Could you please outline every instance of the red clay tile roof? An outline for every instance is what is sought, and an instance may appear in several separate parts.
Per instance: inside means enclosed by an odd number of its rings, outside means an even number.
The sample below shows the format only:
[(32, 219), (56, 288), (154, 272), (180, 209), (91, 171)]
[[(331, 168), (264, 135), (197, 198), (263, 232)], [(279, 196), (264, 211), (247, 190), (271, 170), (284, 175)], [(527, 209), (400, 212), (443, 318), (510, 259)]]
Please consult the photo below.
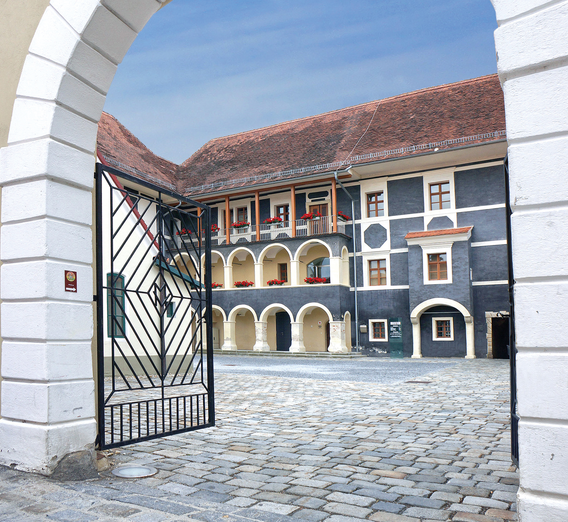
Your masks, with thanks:
[(388, 158), (407, 157), (435, 149), (446, 150), (469, 145), (504, 140), (505, 122), (503, 95), (497, 74), (483, 77), (425, 89), (322, 114), (211, 140), (178, 167), (174, 164), (154, 155), (111, 116), (104, 114), (99, 125), (99, 148), (104, 156), (176, 185), (178, 192), (192, 196), (263, 183), (269, 181), (297, 178), (313, 173), (332, 171), (342, 166), (362, 164)]
[(437, 230), (411, 232), (406, 235), (404, 239), (410, 239), (428, 237), (448, 235), (452, 235), (466, 233), (472, 230), (473, 226), (468, 226), (466, 227)]
[(108, 164), (133, 175), (138, 175), (146, 179), (156, 180), (160, 183), (170, 185), (173, 189), (176, 185), (176, 173), (179, 166), (156, 155), (151, 151), (115, 118), (110, 114), (103, 112), (98, 126), (97, 147), (98, 152)]

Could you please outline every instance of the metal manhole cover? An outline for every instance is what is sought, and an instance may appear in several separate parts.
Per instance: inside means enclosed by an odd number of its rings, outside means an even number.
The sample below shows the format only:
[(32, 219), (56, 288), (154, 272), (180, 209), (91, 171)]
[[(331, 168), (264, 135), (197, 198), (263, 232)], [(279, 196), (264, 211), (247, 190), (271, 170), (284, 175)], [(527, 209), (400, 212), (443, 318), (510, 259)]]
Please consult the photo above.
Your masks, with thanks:
[(112, 470), (112, 474), (119, 477), (124, 478), (145, 478), (154, 475), (159, 472), (156, 468), (148, 466), (123, 466)]

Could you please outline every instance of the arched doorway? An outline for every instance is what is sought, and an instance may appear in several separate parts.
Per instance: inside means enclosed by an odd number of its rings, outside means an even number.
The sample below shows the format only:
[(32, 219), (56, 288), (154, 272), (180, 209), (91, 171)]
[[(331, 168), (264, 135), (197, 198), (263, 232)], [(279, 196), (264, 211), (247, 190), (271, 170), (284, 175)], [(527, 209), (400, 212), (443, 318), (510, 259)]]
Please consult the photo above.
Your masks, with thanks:
[(445, 298), (437, 298), (425, 301), (414, 308), (411, 314), (411, 320), (413, 327), (413, 358), (445, 356), (460, 356), (469, 359), (475, 358), (475, 346), (473, 316), (464, 306), (456, 301)]

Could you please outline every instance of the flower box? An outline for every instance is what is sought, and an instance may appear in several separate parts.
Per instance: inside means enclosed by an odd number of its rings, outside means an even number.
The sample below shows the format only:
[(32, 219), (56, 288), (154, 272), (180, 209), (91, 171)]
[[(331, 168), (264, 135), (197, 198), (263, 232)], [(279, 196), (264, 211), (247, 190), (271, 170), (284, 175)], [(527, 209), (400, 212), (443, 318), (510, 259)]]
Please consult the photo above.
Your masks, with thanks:
[(345, 214), (341, 211), (338, 211), (337, 214), (337, 218), (341, 220), (342, 221), (347, 221), (351, 219), (350, 217)]
[(304, 220), (309, 220), (318, 219), (322, 217), (323, 217), (321, 213), (317, 211), (313, 211), (313, 212), (306, 213), (300, 217)]
[(283, 280), (274, 279), (272, 280), (267, 281), (267, 285), (270, 286), (282, 286), (287, 281)]
[(238, 288), (253, 286), (255, 282), (243, 280), (245, 281), (238, 281), (234, 282), (234, 286)]
[(181, 236), (188, 236), (193, 233), (189, 230), (184, 228), (179, 231), (176, 232), (176, 235)]
[(263, 222), (265, 224), (277, 224), (282, 223), (282, 218), (276, 216), (274, 217), (265, 219)]
[(329, 278), (311, 277), (306, 277), (303, 281), (309, 284), (322, 284), (329, 283)]
[(223, 286), (223, 284), (218, 284), (220, 283), (213, 282), (211, 286), (212, 286), (213, 289), (220, 288), (224, 287)]
[(238, 229), (244, 228), (250, 226), (250, 222), (242, 221), (238, 222), (235, 222), (231, 224), (231, 227)]
[(213, 232), (214, 233), (219, 231), (220, 229), (220, 227), (216, 224), (212, 224), (211, 227), (211, 232)]

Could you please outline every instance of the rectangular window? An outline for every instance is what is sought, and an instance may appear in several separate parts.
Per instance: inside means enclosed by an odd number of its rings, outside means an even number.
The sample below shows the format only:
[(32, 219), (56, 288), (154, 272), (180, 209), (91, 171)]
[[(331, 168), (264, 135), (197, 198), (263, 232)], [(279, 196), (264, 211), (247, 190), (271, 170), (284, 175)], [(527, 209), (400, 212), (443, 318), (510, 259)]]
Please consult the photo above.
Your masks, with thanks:
[(369, 285), (372, 286), (387, 285), (387, 276), (386, 259), (382, 259), (380, 260), (369, 260)]
[[(226, 219), (227, 215), (226, 210), (223, 210), (222, 216), (223, 214), (223, 219), (222, 228), (225, 229), (226, 225)], [(229, 228), (233, 220), (233, 211), (232, 208), (229, 212)]]
[(369, 320), (369, 341), (387, 341), (387, 320)]
[(126, 328), (125, 311), (124, 276), (116, 274), (109, 274), (107, 276), (107, 336), (117, 338), (125, 338), (124, 332)]
[(430, 193), (430, 210), (449, 209), (451, 205), (450, 194), (450, 185), (449, 181), (438, 183), (434, 183), (429, 185)]
[(384, 214), (384, 195), (383, 190), (379, 192), (367, 194), (367, 217), (371, 218), (385, 215)]
[(275, 216), (281, 218), (283, 223), (287, 223), (289, 220), (289, 205), (279, 205), (275, 207)]
[(447, 265), (447, 253), (440, 253), (438, 254), (428, 254), (428, 272), (430, 281), (441, 280), (448, 280)]
[(284, 280), (282, 281), (288, 282), (288, 268), (287, 263), (279, 263), (278, 266), (278, 276), (279, 280)]
[(167, 316), (168, 318), (172, 318), (174, 317), (176, 308), (175, 309), (175, 304), (174, 302), (170, 302), (167, 307)]
[(434, 317), (432, 326), (433, 330), (433, 340), (441, 340), (450, 341), (454, 339), (453, 328), (453, 319), (450, 317)]
[(236, 221), (240, 222), (243, 221), (248, 221), (248, 216), (247, 207), (241, 207), (236, 209), (236, 214), (237, 216)]

